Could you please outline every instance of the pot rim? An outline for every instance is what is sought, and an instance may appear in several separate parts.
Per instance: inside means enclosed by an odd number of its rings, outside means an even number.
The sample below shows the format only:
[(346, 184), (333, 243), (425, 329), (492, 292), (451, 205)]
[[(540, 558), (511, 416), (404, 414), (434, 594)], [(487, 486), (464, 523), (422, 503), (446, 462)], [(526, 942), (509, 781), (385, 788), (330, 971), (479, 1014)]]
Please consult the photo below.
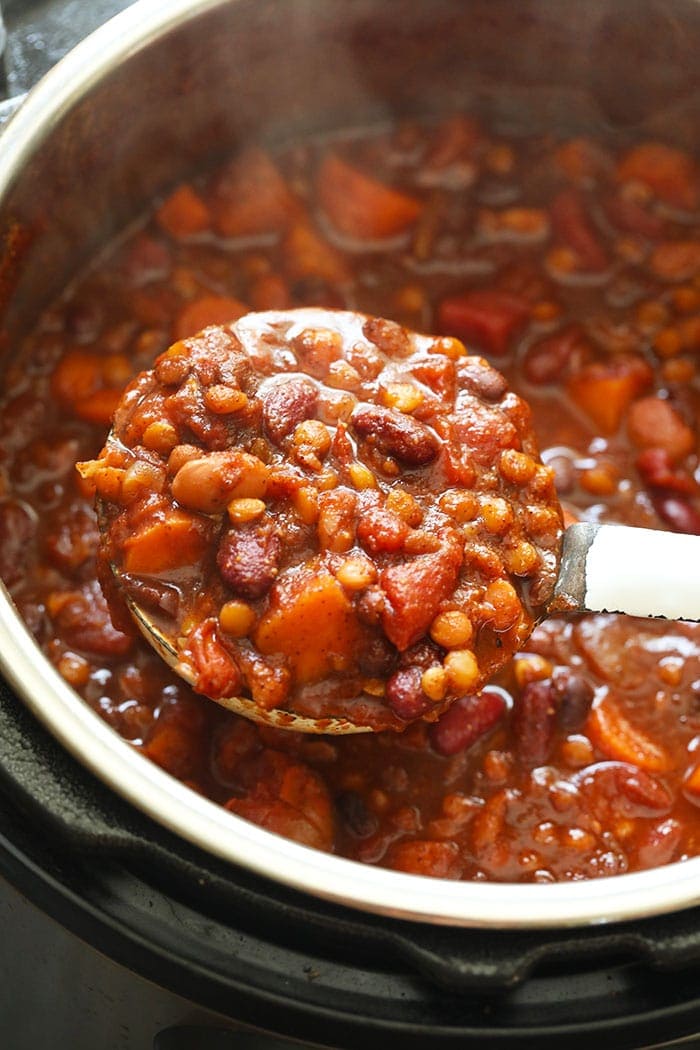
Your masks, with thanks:
[[(38, 648), (3, 586), (0, 590), (0, 667), (9, 683), (46, 728), (80, 762), (119, 795), (162, 826), (217, 857), (295, 889), (346, 906), (394, 917), (429, 923), (483, 928), (520, 929), (566, 927), (638, 919), (700, 904), (700, 857), (647, 871), (571, 883), (537, 884), (462, 882), (434, 879), (365, 865), (308, 848), (251, 824), (198, 795), (155, 765), (125, 742), (70, 688)], [(119, 64), (184, 22), (237, 1), (230, 0), (139, 0), (82, 41), (35, 86), (2, 133), (0, 155), (0, 202), (5, 197), (34, 152), (64, 115)]]

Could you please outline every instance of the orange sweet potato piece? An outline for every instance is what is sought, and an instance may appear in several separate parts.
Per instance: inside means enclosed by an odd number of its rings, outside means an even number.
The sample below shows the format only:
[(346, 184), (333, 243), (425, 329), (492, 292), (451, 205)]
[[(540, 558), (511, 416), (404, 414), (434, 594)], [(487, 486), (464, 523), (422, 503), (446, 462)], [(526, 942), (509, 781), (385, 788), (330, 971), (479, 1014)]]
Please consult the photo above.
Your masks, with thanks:
[(208, 541), (206, 530), (197, 519), (183, 511), (174, 509), (161, 519), (149, 522), (140, 530), (125, 540), (123, 568), (126, 573), (157, 573), (196, 563), (204, 554)]
[(305, 220), (294, 223), (287, 232), (281, 247), (283, 263), (286, 275), (293, 281), (309, 277), (315, 277), (332, 284), (340, 284), (349, 279), (349, 273), (340, 253), (334, 248)]
[(297, 681), (301, 683), (318, 680), (331, 673), (351, 667), (361, 642), (361, 629), (343, 587), (329, 572), (308, 567), (281, 581), (273, 587), (269, 608), (261, 619), (254, 637), (255, 644), (263, 654), (282, 653)]
[(73, 350), (67, 352), (58, 363), (51, 378), (51, 391), (53, 396), (65, 405), (71, 406), (77, 401), (89, 398), (102, 384), (102, 360), (98, 354), (84, 350)]
[(627, 424), (630, 441), (640, 449), (658, 448), (663, 450), (672, 461), (680, 460), (695, 448), (696, 441), (694, 431), (686, 424), (672, 404), (654, 395), (636, 400), (629, 408)]
[(115, 411), (122, 395), (121, 389), (115, 388), (103, 388), (95, 391), (90, 397), (77, 400), (74, 404), (75, 415), (87, 422), (108, 426), (111, 422)]
[(567, 390), (570, 397), (593, 421), (603, 434), (612, 434), (617, 430), (624, 414), (633, 399), (650, 386), (652, 377), (650, 368), (641, 358), (620, 355), (616, 358), (605, 362), (594, 362), (584, 366), (578, 373), (570, 378), (567, 384)]
[(656, 246), (649, 260), (649, 268), (652, 274), (660, 280), (670, 283), (686, 281), (695, 276), (700, 269), (700, 243), (695, 240), (671, 240), (662, 242)]
[(700, 798), (700, 763), (691, 770), (691, 771), (686, 777), (683, 784), (684, 790), (697, 798)]
[(157, 211), (155, 218), (160, 227), (176, 239), (183, 239), (202, 232), (208, 229), (210, 225), (210, 218), (209, 211), (204, 201), (189, 184), (182, 184), (165, 200)]
[(382, 239), (402, 233), (414, 224), (422, 210), (422, 203), (413, 196), (388, 186), (356, 169), (334, 154), (330, 153), (325, 156), (318, 173), (317, 188), (322, 208), (335, 228), (344, 234), (360, 239)]
[(645, 732), (630, 722), (611, 699), (607, 698), (591, 710), (586, 725), (588, 735), (596, 747), (611, 759), (630, 763), (648, 772), (666, 772), (673, 768), (672, 758), (664, 747), (650, 738)]
[(638, 181), (646, 185), (662, 200), (681, 209), (695, 210), (700, 204), (700, 170), (697, 164), (687, 153), (659, 142), (647, 142), (634, 147), (624, 154), (618, 164), (616, 174), (619, 182)]
[(285, 229), (299, 206), (280, 172), (268, 154), (258, 147), (251, 147), (242, 153), (229, 167), (216, 187), (212, 202), (213, 221), (217, 232), (226, 237), (246, 237), (269, 233), (278, 233)]
[(174, 335), (177, 340), (185, 339), (196, 334), (210, 325), (222, 325), (236, 320), (247, 312), (247, 307), (239, 300), (232, 297), (212, 295), (208, 295), (194, 300), (185, 306), (178, 316), (174, 328)]

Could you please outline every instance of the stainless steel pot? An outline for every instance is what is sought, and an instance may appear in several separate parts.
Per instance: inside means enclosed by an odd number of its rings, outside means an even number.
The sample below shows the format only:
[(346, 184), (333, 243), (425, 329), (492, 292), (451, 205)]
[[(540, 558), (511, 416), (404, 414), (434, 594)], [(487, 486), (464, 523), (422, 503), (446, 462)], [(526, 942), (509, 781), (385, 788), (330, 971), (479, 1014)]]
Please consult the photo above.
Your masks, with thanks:
[[(155, 193), (230, 151), (249, 135), (275, 138), (352, 123), (366, 123), (402, 113), (476, 107), (505, 127), (607, 130), (613, 125), (698, 145), (700, 96), (700, 5), (693, 0), (591, 0), (585, 5), (564, 5), (554, 0), (502, 0), (497, 4), (456, 0), (352, 0), (141, 0), (81, 44), (33, 90), (0, 137), (0, 338), (8, 354), (39, 310), (104, 239), (127, 222)], [(119, 794), (172, 831), (220, 857), (312, 894), (362, 909), (433, 923), (500, 928), (566, 926), (635, 918), (685, 908), (700, 902), (700, 859), (644, 873), (573, 884), (520, 885), (444, 882), (367, 867), (305, 848), (244, 822), (189, 790), (132, 750), (72, 692), (37, 649), (5, 593), (0, 594), (0, 665), (19, 696), (70, 752)]]

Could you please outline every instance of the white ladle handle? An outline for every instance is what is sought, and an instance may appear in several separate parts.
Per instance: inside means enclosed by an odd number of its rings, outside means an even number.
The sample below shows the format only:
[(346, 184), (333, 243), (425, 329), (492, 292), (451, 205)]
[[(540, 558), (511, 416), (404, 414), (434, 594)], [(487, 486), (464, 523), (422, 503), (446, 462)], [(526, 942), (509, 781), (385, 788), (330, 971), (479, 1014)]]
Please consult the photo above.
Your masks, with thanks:
[(700, 621), (700, 536), (678, 534), (618, 525), (578, 523), (567, 528), (564, 534), (560, 572), (549, 612), (572, 611), (618, 612), (636, 616)]

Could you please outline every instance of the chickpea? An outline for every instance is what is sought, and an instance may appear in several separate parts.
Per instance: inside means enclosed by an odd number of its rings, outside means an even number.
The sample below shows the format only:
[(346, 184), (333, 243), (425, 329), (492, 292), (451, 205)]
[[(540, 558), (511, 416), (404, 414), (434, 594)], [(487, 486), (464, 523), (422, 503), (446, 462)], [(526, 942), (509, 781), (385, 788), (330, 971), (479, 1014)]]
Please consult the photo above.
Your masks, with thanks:
[(367, 558), (361, 555), (357, 555), (346, 559), (337, 570), (336, 577), (346, 590), (353, 591), (363, 590), (377, 579), (377, 571), (375, 565)]
[(468, 615), (460, 610), (451, 610), (437, 615), (430, 626), (430, 635), (436, 643), (444, 648), (450, 649), (463, 648), (471, 642), (473, 635), (473, 625)]
[(465, 649), (455, 649), (448, 653), (444, 662), (444, 666), (451, 690), (456, 693), (464, 695), (472, 691), (479, 684), (480, 673), (476, 657), (472, 651)]
[(442, 700), (446, 696), (448, 687), (448, 674), (444, 667), (436, 665), (425, 670), (421, 678), (421, 687), (424, 693), (433, 701), (438, 702)]
[(506, 449), (501, 453), (498, 466), (499, 472), (505, 480), (519, 486), (527, 484), (535, 475), (537, 468), (537, 463), (531, 456), (513, 449)]
[(219, 614), (219, 620), (222, 630), (231, 637), (240, 638), (247, 636), (255, 623), (255, 612), (248, 604), (242, 601), (232, 600), (223, 605)]
[(256, 520), (265, 512), (266, 508), (264, 501), (252, 498), (239, 498), (231, 501), (228, 505), (227, 509), (228, 515), (231, 521), (236, 524), (244, 524)]

